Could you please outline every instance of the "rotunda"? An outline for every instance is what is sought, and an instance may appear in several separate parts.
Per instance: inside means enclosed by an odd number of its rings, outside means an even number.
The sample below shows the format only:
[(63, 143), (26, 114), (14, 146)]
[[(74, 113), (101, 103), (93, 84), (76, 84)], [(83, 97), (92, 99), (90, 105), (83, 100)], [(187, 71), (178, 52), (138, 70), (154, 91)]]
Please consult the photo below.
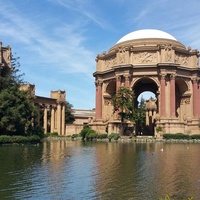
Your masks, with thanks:
[[(147, 29), (131, 32), (123, 37), (113, 46), (106, 52), (97, 55), (96, 60), (96, 70), (93, 75), (95, 77), (96, 91), (96, 112), (95, 123), (100, 129), (105, 132), (105, 127), (108, 126), (108, 133), (119, 132), (119, 119), (117, 115), (113, 113), (113, 107), (111, 101), (117, 90), (122, 86), (130, 88), (134, 91), (136, 102), (138, 97), (142, 92), (149, 91), (155, 94), (156, 98), (153, 102), (147, 102), (146, 107), (146, 125), (149, 126), (149, 131), (146, 132), (147, 135), (156, 135), (156, 127), (161, 127), (163, 133), (180, 133), (192, 134), (199, 133), (199, 126), (200, 108), (199, 104), (200, 94), (199, 79), (200, 81), (199, 53), (197, 50), (193, 50), (189, 47), (187, 48), (173, 36), (161, 30)], [(127, 135), (138, 135), (137, 125), (127, 125)], [(154, 106), (147, 106), (154, 104)]]

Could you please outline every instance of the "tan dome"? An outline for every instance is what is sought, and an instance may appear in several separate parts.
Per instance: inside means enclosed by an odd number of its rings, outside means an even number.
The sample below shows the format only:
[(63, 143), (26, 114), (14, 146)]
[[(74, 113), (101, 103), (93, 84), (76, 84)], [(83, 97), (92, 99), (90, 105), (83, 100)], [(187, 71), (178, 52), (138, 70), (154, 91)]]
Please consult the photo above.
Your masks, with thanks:
[(144, 29), (142, 30), (138, 30), (130, 33), (121, 38), (116, 44), (118, 44), (122, 42), (133, 40), (142, 39), (168, 39), (177, 41), (178, 40), (171, 35), (163, 31), (154, 29)]

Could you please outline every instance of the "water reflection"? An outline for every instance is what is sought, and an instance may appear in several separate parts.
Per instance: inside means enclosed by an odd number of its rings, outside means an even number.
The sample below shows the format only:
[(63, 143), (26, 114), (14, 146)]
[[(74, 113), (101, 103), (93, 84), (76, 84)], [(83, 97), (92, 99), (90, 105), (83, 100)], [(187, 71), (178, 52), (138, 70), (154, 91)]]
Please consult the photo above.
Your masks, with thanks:
[(36, 146), (32, 145), (0, 146), (0, 199), (76, 199), (135, 199), (139, 200), (150, 199), (157, 199), (168, 193), (174, 199), (183, 199), (189, 196), (194, 196), (196, 199), (200, 199), (200, 173), (199, 169), (200, 163), (200, 159), (199, 155), (200, 149), (200, 144), (176, 144), (154, 143), (147, 143), (95, 142), (85, 143), (80, 141), (61, 140), (57, 141), (45, 142)]

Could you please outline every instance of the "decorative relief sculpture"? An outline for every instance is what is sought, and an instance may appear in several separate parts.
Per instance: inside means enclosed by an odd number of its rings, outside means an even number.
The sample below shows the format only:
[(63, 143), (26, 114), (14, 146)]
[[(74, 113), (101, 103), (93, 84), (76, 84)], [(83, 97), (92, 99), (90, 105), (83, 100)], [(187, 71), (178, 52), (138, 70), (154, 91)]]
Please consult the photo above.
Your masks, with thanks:
[(126, 59), (125, 61), (125, 57), (126, 47), (120, 47), (118, 50), (118, 60), (119, 64), (121, 64), (125, 63)]
[(143, 63), (141, 64), (156, 63), (157, 61), (157, 53), (155, 52), (139, 52), (141, 53), (137, 53), (133, 54), (133, 63)]
[(168, 44), (170, 45), (165, 45), (165, 61), (168, 62), (172, 62), (172, 49), (173, 49), (172, 45)]
[(183, 65), (189, 65), (189, 58), (186, 56), (182, 54), (176, 54), (175, 57), (175, 63)]
[(105, 62), (105, 68), (110, 68), (115, 65), (116, 65), (116, 57), (109, 57), (111, 58), (107, 58), (104, 62)]
[(190, 98), (189, 97), (187, 98), (182, 98), (180, 103), (182, 104), (180, 105), (186, 104), (190, 104)]
[(111, 103), (112, 102), (108, 99), (104, 99), (104, 105), (109, 106)]

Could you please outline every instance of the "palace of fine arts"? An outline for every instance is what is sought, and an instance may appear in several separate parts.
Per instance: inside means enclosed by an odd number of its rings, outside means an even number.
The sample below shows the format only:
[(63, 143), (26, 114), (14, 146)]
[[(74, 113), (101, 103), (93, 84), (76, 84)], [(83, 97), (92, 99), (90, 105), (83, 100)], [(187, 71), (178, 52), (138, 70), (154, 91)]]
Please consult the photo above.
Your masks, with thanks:
[[(199, 56), (199, 51), (191, 47), (187, 47), (171, 35), (163, 31), (152, 29), (145, 29), (129, 33), (117, 41), (116, 44), (106, 51), (101, 53), (96, 56), (96, 69), (93, 74), (95, 80), (96, 92), (96, 105), (94, 110), (74, 109), (75, 121), (71, 124), (65, 124), (65, 105), (64, 103), (67, 99), (65, 90), (50, 91), (50, 98), (35, 95), (35, 91), (39, 87), (28, 83), (20, 87), (23, 90), (31, 89), (36, 107), (43, 112), (43, 118), (42, 125), (45, 132), (56, 132), (60, 135), (66, 136), (79, 133), (86, 124), (99, 133), (105, 133), (106, 129), (108, 134), (120, 132), (121, 122), (119, 115), (120, 109), (116, 112), (113, 112), (113, 106), (112, 99), (121, 87), (130, 89), (134, 94), (134, 99), (133, 103), (135, 107), (139, 106), (139, 101), (138, 97), (144, 92), (151, 92), (156, 96), (145, 101), (145, 126), (149, 127), (144, 131), (140, 129), (136, 121), (124, 120), (124, 130), (123, 135), (132, 136), (144, 134), (144, 135), (162, 137), (162, 134), (167, 133), (173, 134), (180, 133), (191, 135), (200, 133), (200, 106), (199, 102), (200, 96), (200, 79)], [(6, 67), (10, 67), (11, 47), (3, 47), (1, 43), (0, 50), (0, 70)], [(50, 113), (49, 119), (46, 113)]]

